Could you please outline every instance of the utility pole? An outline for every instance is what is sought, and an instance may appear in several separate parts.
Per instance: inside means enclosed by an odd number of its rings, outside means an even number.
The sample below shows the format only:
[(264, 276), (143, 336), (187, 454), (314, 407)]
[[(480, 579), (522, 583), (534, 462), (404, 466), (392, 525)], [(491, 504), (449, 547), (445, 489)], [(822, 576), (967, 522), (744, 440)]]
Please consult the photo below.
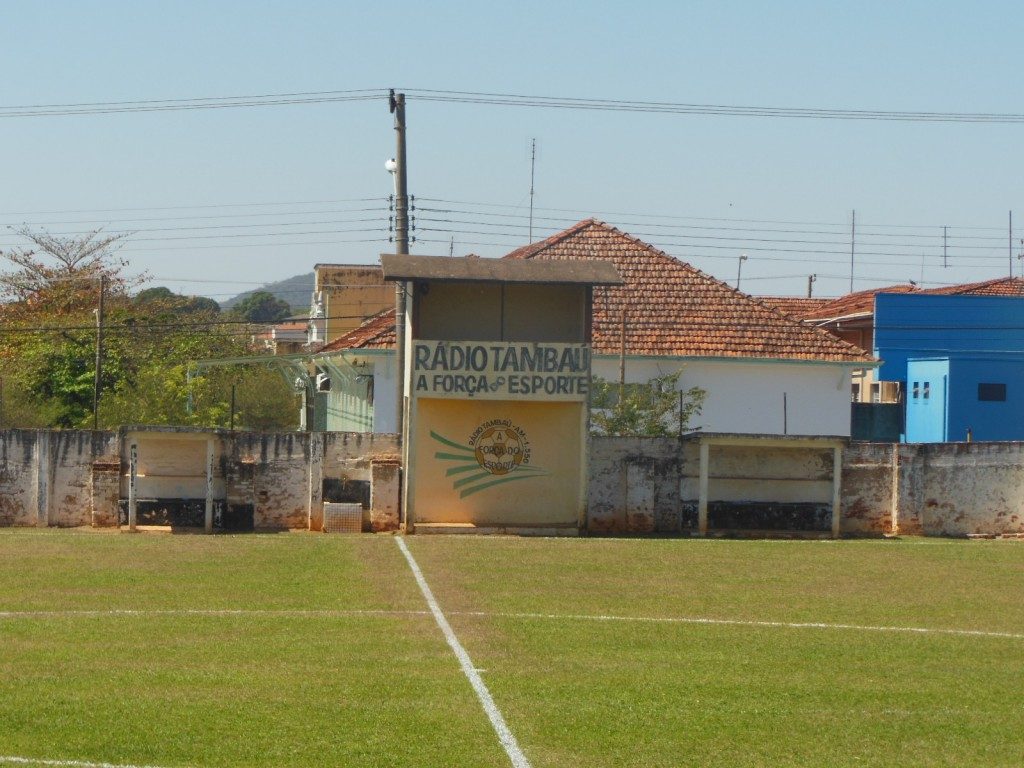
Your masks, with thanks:
[(808, 276), (807, 293), (807, 298), (812, 298), (813, 285), (817, 278), (815, 273)]
[(101, 274), (99, 280), (99, 287), (98, 304), (96, 312), (97, 322), (97, 328), (95, 350), (95, 367), (93, 409), (93, 429), (98, 430), (98, 411), (100, 399), (103, 355), (104, 307), (105, 286), (106, 276)]
[(855, 235), (856, 213), (854, 209), (852, 212), (851, 228), (850, 267), (850, 281), (849, 292), (853, 294), (854, 286), (854, 271), (855, 249)]
[(948, 268), (947, 248), (948, 238), (948, 226), (943, 226), (943, 267)]
[(533, 231), (534, 185), (535, 162), (536, 156), (536, 138), (531, 139), (531, 165), (530, 188), (529, 230), (528, 242), (533, 242), (532, 229)]
[[(396, 94), (392, 88), (389, 97), (389, 108), (394, 117), (394, 129), (396, 133), (396, 152), (394, 173), (395, 184), (396, 253), (404, 255), (409, 253), (409, 219), (407, 181), (405, 94)], [(406, 287), (404, 282), (398, 281), (396, 285), (396, 431), (401, 438), (404, 424), (405, 380), (405, 341)]]
[(737, 292), (740, 288), (740, 284), (742, 268), (743, 261), (749, 260), (747, 254), (743, 253), (739, 256), (738, 263), (738, 268), (736, 288)]
[(1008, 240), (1009, 268), (1009, 276), (1013, 278), (1013, 221), (1012, 210), (1009, 210), (1009, 217)]

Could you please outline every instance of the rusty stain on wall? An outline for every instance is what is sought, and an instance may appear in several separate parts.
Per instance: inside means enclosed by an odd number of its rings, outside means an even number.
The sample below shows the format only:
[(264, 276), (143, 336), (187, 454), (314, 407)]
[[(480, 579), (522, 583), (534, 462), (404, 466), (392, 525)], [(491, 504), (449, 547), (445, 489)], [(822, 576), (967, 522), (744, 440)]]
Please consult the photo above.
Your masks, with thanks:
[[(980, 443), (904, 445), (852, 443), (844, 450), (841, 529), (844, 535), (877, 536), (896, 533), (947, 536), (1024, 535), (1024, 443)], [(308, 528), (316, 519), (325, 483), (370, 483), (369, 509), (365, 510), (365, 528), (376, 531), (397, 530), (400, 523), (398, 437), (392, 434), (326, 433), (314, 441), (308, 433), (236, 433), (213, 431), (220, 446), (217, 473), (223, 480), (226, 519), (250, 519), (253, 526), (267, 529)], [(121, 459), (125, 432), (0, 430), (0, 526), (116, 526), (122, 479), (127, 470)], [(590, 440), (589, 529), (596, 533), (651, 534), (687, 534), (695, 528), (696, 445), (669, 438), (597, 438)], [(713, 453), (713, 462), (738, 494), (760, 488), (776, 516), (807, 512), (800, 504), (816, 505), (831, 468), (822, 456), (796, 450), (780, 455), (743, 449)], [(789, 490), (797, 482), (815, 498), (800, 500)], [(795, 497), (775, 503), (767, 499), (778, 491)], [(311, 457), (319, 456), (319, 478), (311, 476)], [(736, 512), (727, 500), (723, 520)]]

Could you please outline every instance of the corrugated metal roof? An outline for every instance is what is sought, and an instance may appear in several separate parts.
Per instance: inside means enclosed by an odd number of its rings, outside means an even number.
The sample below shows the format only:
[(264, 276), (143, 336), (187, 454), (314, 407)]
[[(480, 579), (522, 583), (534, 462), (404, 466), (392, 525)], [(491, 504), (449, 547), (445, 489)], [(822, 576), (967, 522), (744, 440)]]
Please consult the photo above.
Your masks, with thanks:
[(381, 254), (381, 261), (385, 280), (427, 280), (450, 281), (607, 285), (619, 285), (624, 282), (615, 265), (608, 261), (529, 261), (467, 257), (419, 256), (392, 254)]

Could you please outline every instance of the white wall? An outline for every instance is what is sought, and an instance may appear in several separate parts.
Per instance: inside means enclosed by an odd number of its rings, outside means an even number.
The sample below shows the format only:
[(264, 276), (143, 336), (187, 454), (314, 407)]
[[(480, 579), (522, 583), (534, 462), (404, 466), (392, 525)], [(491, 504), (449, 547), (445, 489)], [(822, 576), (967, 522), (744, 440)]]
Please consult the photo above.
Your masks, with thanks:
[[(679, 384), (681, 390), (696, 386), (703, 388), (707, 393), (701, 414), (692, 419), (690, 426), (707, 432), (808, 435), (850, 436), (850, 367), (839, 364), (794, 361), (788, 363), (751, 360), (722, 361), (688, 360), (684, 358), (654, 358), (626, 357), (626, 380), (630, 383), (646, 382), (655, 377), (683, 369)], [(617, 382), (619, 375), (619, 357), (602, 355), (594, 357), (593, 374)], [(786, 416), (784, 430), (783, 397), (785, 392)]]
[(396, 412), (397, 396), (397, 383), (395, 375), (395, 358), (394, 351), (375, 355), (371, 358), (373, 362), (374, 388), (373, 423), (371, 431), (381, 433), (394, 433), (397, 428)]
[[(681, 358), (649, 358), (627, 357), (626, 378), (629, 383), (646, 382), (657, 376), (683, 368), (679, 386), (683, 390), (697, 385), (707, 391), (702, 413), (692, 420), (691, 426), (707, 432), (850, 436), (850, 368), (844, 365), (812, 362), (785, 363), (749, 360), (725, 361), (688, 360)], [(393, 432), (396, 427), (394, 414), (395, 388), (393, 355), (379, 355), (374, 357), (375, 393), (373, 432)], [(601, 355), (594, 358), (593, 373), (610, 381), (618, 381), (619, 358)], [(785, 433), (783, 426), (783, 393), (786, 393), (787, 412)]]

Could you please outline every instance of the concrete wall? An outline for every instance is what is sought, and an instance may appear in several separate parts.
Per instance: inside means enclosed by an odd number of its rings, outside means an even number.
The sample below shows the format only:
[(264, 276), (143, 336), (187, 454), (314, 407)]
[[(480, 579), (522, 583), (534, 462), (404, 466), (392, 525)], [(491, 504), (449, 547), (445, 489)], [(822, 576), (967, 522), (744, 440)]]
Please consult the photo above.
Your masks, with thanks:
[(127, 496), (130, 445), (138, 445), (137, 499), (204, 499), (206, 494), (205, 464), (208, 441), (214, 443), (214, 498), (231, 510), (245, 510), (256, 528), (321, 528), (324, 481), (366, 483), (367, 526), (381, 531), (398, 528), (399, 469), (397, 435), (348, 433), (253, 433), (175, 428), (131, 428), (116, 432), (41, 430), (0, 430), (0, 526), (117, 526), (119, 505)]
[(846, 453), (844, 464), (843, 509), (843, 531), (852, 534), (919, 534), (938, 536), (1024, 534), (1024, 444), (1017, 442), (990, 443), (892, 444), (853, 444)]
[(91, 524), (95, 508), (99, 508), (101, 517), (109, 513), (110, 478), (101, 471), (94, 477), (93, 463), (104, 465), (118, 462), (116, 437), (115, 433), (90, 431), (9, 430), (0, 432), (0, 526), (74, 526)]
[(684, 460), (677, 440), (663, 438), (592, 438), (590, 442), (589, 463), (588, 516), (590, 530), (596, 532), (646, 533), (651, 532), (679, 532), (687, 528), (681, 519), (680, 486)]
[[(671, 438), (592, 438), (590, 442), (590, 468), (588, 506), (591, 532), (650, 533), (695, 533), (699, 492), (699, 446), (695, 439), (681, 441)], [(727, 529), (768, 528), (826, 530), (831, 509), (832, 487), (832, 449), (796, 447), (781, 449), (751, 446), (713, 445), (709, 447), (709, 496), (712, 528)], [(818, 520), (816, 526), (806, 522), (811, 518)]]
[[(1024, 534), (1024, 443), (889, 444), (851, 443), (844, 452), (841, 531), (847, 535), (919, 534), (941, 536)], [(399, 525), (399, 481), (397, 435), (342, 433), (197, 433), (204, 447), (207, 434), (215, 434), (223, 459), (217, 463), (227, 506), (251, 506), (257, 528), (317, 528), (321, 525), (324, 481), (368, 483), (370, 504), (365, 528), (394, 531)], [(126, 433), (82, 431), (0, 430), (0, 526), (116, 526), (121, 482), (128, 469), (121, 459)], [(590, 440), (589, 523), (594, 532), (653, 533), (690, 532), (695, 526), (694, 509), (697, 447), (691, 442), (652, 438), (598, 438)], [(788, 449), (778, 454), (712, 445), (710, 500), (824, 504), (828, 468), (816, 450)]]

